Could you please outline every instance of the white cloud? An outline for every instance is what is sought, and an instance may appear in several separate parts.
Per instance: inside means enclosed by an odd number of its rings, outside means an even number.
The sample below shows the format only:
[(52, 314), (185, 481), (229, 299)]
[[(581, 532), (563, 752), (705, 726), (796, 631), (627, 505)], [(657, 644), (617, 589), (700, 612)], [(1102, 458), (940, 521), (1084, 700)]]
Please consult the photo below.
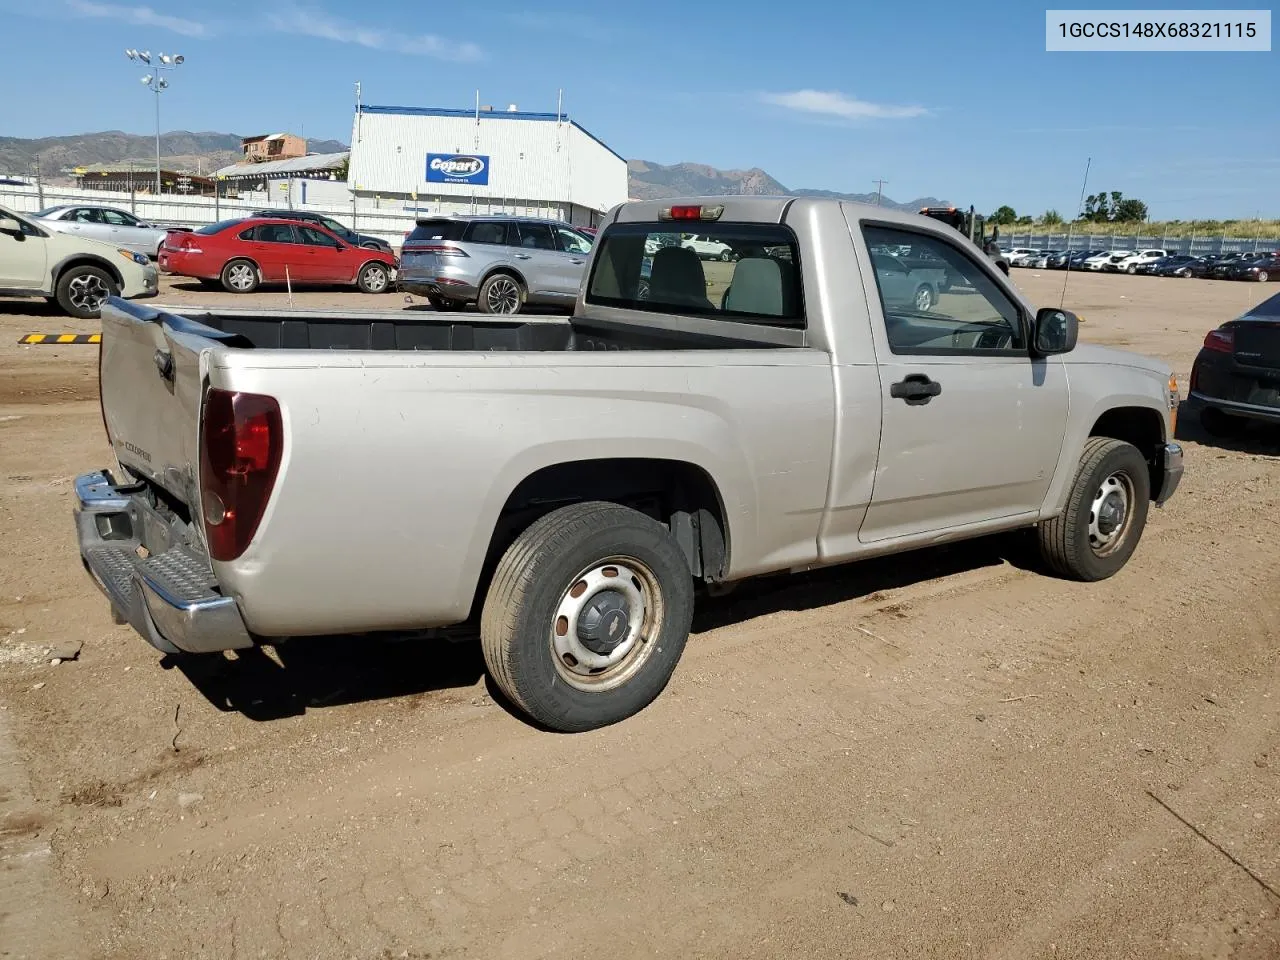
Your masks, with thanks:
[(411, 55), (425, 56), (448, 61), (475, 61), (483, 58), (483, 51), (475, 44), (468, 42), (457, 43), (431, 34), (402, 34), (391, 31), (364, 27), (332, 18), (319, 11), (292, 7), (268, 15), (268, 25), (279, 32), (359, 45), (367, 48)]
[(206, 25), (195, 21), (158, 12), (150, 7), (144, 6), (125, 6), (92, 2), (88, 0), (67, 0), (68, 7), (73, 11), (87, 17), (109, 19), (133, 25), (162, 28), (186, 36), (195, 37), (207, 35)]
[(921, 106), (899, 106), (869, 102), (835, 91), (822, 91), (805, 89), (791, 92), (761, 94), (760, 99), (766, 103), (802, 113), (813, 114), (849, 120), (910, 118), (927, 115), (930, 111)]

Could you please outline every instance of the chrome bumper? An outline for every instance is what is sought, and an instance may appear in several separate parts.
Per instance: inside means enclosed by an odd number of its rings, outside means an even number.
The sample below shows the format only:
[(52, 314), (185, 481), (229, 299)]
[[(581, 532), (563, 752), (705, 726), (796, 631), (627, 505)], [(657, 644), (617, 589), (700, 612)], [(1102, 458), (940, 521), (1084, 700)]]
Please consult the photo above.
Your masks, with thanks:
[(119, 622), (128, 623), (153, 646), (165, 653), (203, 653), (246, 648), (254, 645), (234, 598), (221, 595), (208, 559), (186, 543), (176, 542), (172, 525), (143, 498), (144, 486), (118, 486), (104, 470), (77, 477), (74, 485), (79, 507), (74, 511), (82, 563), (109, 600)]
[(1183, 476), (1183, 450), (1179, 443), (1166, 443), (1162, 450), (1162, 472), (1163, 480), (1161, 486), (1154, 499), (1157, 506), (1162, 505), (1171, 498), (1178, 486)]

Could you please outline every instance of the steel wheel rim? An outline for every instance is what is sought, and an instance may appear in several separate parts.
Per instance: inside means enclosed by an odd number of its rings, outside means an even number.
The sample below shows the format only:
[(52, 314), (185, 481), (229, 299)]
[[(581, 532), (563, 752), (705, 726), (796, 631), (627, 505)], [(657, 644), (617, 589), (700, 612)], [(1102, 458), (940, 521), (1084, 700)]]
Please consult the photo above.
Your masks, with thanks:
[(519, 302), (519, 290), (514, 281), (503, 277), (494, 280), (490, 285), (486, 293), (486, 303), (492, 313), (508, 314), (516, 312)]
[(71, 302), (77, 309), (93, 311), (99, 309), (104, 301), (110, 296), (110, 290), (105, 281), (99, 276), (95, 274), (83, 274), (72, 279), (69, 285), (68, 295)]
[(556, 606), (549, 631), (549, 641), (558, 676), (573, 688), (588, 692), (603, 692), (615, 689), (632, 679), (658, 648), (657, 637), (663, 618), (664, 600), (656, 576), (648, 566), (634, 557), (617, 556), (593, 563), (570, 581)]
[(366, 270), (365, 285), (373, 292), (379, 292), (386, 286), (387, 280), (387, 276), (386, 271), (378, 267), (371, 267)]
[(1090, 548), (1096, 556), (1105, 557), (1115, 553), (1125, 542), (1131, 526), (1134, 501), (1134, 489), (1132, 481), (1128, 474), (1121, 471), (1108, 475), (1097, 488), (1090, 506), (1088, 532)]
[(915, 302), (917, 310), (927, 311), (932, 304), (932, 296), (927, 288), (921, 287), (916, 293)]
[(254, 270), (246, 264), (236, 264), (231, 267), (228, 272), (228, 281), (232, 287), (238, 290), (247, 290), (251, 288), (254, 278)]

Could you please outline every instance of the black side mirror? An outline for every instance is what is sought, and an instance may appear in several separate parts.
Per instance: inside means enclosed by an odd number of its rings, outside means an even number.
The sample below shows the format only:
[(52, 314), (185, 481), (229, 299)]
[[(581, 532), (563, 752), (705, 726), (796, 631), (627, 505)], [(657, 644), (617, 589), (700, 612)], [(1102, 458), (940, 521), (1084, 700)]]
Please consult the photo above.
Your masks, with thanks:
[(1045, 356), (1068, 353), (1076, 347), (1078, 336), (1078, 317), (1070, 311), (1052, 308), (1042, 308), (1036, 314), (1033, 329), (1033, 352), (1039, 356)]

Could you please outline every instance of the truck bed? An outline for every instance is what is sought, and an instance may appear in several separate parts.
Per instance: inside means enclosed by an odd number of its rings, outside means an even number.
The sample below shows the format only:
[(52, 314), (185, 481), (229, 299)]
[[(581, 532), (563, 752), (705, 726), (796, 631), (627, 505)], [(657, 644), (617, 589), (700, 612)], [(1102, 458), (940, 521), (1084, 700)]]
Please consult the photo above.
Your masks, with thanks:
[(652, 317), (640, 322), (607, 318), (523, 315), (503, 317), (474, 313), (415, 310), (357, 311), (302, 310), (274, 313), (262, 309), (173, 305), (147, 305), (115, 299), (112, 306), (136, 319), (168, 325), (172, 330), (208, 336), (210, 329), (223, 335), (215, 339), (228, 346), (257, 349), (412, 351), (504, 351), (545, 352), (622, 350), (721, 349), (804, 345), (804, 332), (710, 319)]

